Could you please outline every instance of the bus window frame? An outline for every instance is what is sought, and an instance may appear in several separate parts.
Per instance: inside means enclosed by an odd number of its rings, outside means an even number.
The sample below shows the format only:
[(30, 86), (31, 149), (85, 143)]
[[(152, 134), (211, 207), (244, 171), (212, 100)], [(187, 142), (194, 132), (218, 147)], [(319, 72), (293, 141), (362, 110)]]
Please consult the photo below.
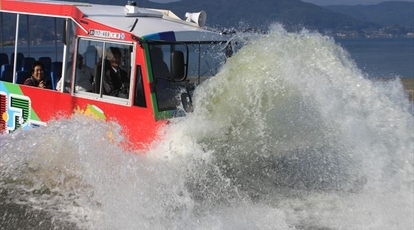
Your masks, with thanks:
[[(102, 44), (102, 48), (105, 47), (100, 55), (101, 63), (104, 59), (105, 55), (105, 49), (110, 46), (107, 44), (113, 44), (118, 45), (129, 46), (131, 51), (130, 54), (130, 76), (129, 93), (128, 98), (124, 98), (113, 96), (106, 95), (102, 94), (102, 83), (100, 86), (100, 93), (77, 91), (75, 89), (76, 72), (77, 71), (73, 70), (71, 80), (71, 96), (82, 98), (106, 102), (122, 105), (129, 106), (133, 106), (134, 88), (136, 67), (136, 59), (135, 59), (137, 43), (136, 42), (128, 41), (110, 40), (112, 39), (99, 38), (84, 36), (79, 36), (76, 38), (74, 54), (77, 55), (79, 51), (79, 45), (80, 41), (97, 42)], [(77, 60), (74, 60), (74, 66), (78, 65), (77, 64)], [(102, 70), (101, 72), (101, 83), (102, 81)], [(88, 66), (93, 69), (94, 67)], [(94, 64), (97, 65), (97, 63)]]
[[(70, 17), (66, 16), (62, 16), (43, 14), (38, 14), (26, 12), (13, 12), (1, 11), (1, 15), (3, 18), (3, 13), (7, 14), (11, 16), (15, 16), (15, 22), (12, 26), (15, 32), (14, 36), (13, 53), (20, 53), (19, 48), (24, 46), (24, 44), (19, 43), (19, 39), (26, 39), (30, 40), (34, 37), (28, 38), (21, 35), (20, 30), (22, 29), (21, 26), (25, 23), (19, 19), (26, 17), (26, 27), (27, 31), (31, 32), (30, 21), (31, 17), (36, 17), (52, 19), (54, 22), (54, 31), (55, 35), (58, 34), (57, 24), (57, 20), (61, 20), (64, 26), (67, 24), (66, 20), (69, 20), (80, 26), (77, 22)], [(66, 62), (66, 56), (68, 48), (68, 45), (62, 41), (59, 42), (62, 43), (62, 56), (58, 56), (57, 44), (58, 40), (56, 36), (55, 43), (55, 50), (53, 54), (55, 55), (54, 59), (50, 56), (54, 61), (58, 61), (60, 59), (57, 57), (61, 57), (62, 63), (62, 69), (61, 76), (65, 76), (65, 67), (64, 63)], [(13, 68), (12, 72), (13, 74), (11, 83), (17, 84), (17, 80), (16, 73), (22, 69), (17, 69), (17, 58), (15, 58), (13, 62)], [(30, 46), (30, 42), (28, 42), (27, 53), (30, 54), (26, 57), (31, 57), (30, 52), (32, 46)], [(62, 33), (64, 32), (66, 28), (63, 28)]]

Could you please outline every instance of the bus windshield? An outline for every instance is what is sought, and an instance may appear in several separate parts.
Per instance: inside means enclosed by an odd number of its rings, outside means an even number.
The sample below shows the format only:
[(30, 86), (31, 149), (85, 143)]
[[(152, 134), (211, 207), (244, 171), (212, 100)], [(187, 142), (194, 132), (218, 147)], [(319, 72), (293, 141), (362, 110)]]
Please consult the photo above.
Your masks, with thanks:
[[(225, 62), (228, 55), (228, 48), (226, 42), (219, 42), (213, 43), (151, 43), (149, 46), (153, 81), (155, 82), (155, 86), (159, 111), (174, 110), (183, 102), (183, 92), (187, 97), (191, 97), (194, 87), (210, 77), (215, 76)], [(171, 71), (172, 65), (172, 54), (177, 51), (182, 52), (184, 57), (185, 75), (182, 81), (173, 78)]]

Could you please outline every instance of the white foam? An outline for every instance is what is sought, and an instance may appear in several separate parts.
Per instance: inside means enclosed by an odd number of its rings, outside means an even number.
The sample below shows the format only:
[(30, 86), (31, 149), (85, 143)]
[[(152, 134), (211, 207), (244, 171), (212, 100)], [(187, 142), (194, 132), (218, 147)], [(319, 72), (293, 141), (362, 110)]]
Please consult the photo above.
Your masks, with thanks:
[(250, 38), (249, 42), (227, 62), (217, 77), (213, 78), (197, 89), (194, 98), (195, 111), (162, 130), (162, 140), (155, 143), (145, 155), (128, 153), (107, 140), (106, 133), (111, 126), (117, 139), (121, 140), (118, 125), (91, 121), (78, 115), (70, 119), (54, 121), (46, 127), (0, 137), (0, 190), (10, 192), (8, 199), (43, 209), (88, 229), (411, 229), (413, 225), (413, 119), (408, 101), (402, 90), (400, 81), (375, 83), (365, 78), (346, 52), (330, 38), (307, 31), (288, 33), (278, 25), (268, 34)]

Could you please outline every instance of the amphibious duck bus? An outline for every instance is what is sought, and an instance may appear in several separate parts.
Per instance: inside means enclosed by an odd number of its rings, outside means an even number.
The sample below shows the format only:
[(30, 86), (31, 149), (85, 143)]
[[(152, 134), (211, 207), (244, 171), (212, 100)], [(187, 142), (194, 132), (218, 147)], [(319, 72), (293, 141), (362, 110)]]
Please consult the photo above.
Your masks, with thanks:
[[(45, 125), (52, 119), (70, 116), (75, 113), (83, 113), (97, 118), (119, 123), (126, 140), (123, 144), (128, 148), (137, 149), (145, 148), (154, 138), (160, 126), (167, 124), (170, 119), (182, 116), (191, 110), (191, 96), (194, 88), (208, 78), (214, 76), (224, 62), (228, 53), (228, 43), (224, 35), (207, 29), (205, 25), (206, 15), (204, 11), (196, 13), (185, 13), (185, 21), (169, 10), (143, 8), (130, 0), (125, 6), (105, 5), (73, 2), (53, 1), (0, 0), (0, 18), (1, 22), (0, 59), (1, 70), (0, 81), (0, 133), (10, 133), (17, 129), (26, 129)], [(44, 79), (50, 82), (52, 90), (23, 85), (24, 80), (31, 77), (32, 63), (39, 60), (44, 66)], [(121, 87), (110, 93), (106, 88), (110, 61), (119, 58), (119, 66), (125, 76)], [(86, 76), (80, 67), (82, 64), (88, 68), (87, 75), (90, 87), (78, 87), (78, 82)]]

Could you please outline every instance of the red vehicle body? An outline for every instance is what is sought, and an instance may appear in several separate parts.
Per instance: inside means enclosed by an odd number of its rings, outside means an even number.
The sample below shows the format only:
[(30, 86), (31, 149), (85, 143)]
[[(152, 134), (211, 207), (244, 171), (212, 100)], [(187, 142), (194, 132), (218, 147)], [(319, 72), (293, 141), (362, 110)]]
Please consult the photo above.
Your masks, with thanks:
[[(221, 34), (203, 28), (206, 18), (205, 13), (187, 14), (187, 20), (183, 20), (170, 11), (164, 10), (141, 8), (132, 2), (125, 6), (99, 5), (83, 3), (43, 1), (43, 2), (0, 0), (0, 11), (2, 23), (15, 23), (13, 27), (2, 28), (2, 34), (10, 35), (13, 39), (2, 39), (0, 53), (1, 66), (0, 85), (0, 132), (9, 133), (19, 128), (25, 129), (45, 125), (49, 120), (64, 117), (69, 117), (74, 113), (81, 113), (109, 121), (116, 121), (122, 127), (121, 134), (127, 139), (121, 144), (130, 149), (143, 149), (154, 139), (160, 126), (167, 124), (169, 119), (185, 115), (191, 108), (191, 95), (195, 87), (209, 77), (213, 77), (225, 60), (228, 44)], [(119, 62), (125, 80), (120, 88), (111, 93), (107, 89), (107, 76), (111, 64), (118, 51), (121, 55)], [(34, 61), (40, 61), (44, 66), (44, 79), (50, 82), (52, 89), (46, 89), (24, 85), (23, 81), (31, 76)], [(86, 87), (78, 85), (86, 73), (82, 68), (86, 68), (91, 85)], [(161, 50), (160, 56), (154, 53)], [(160, 69), (166, 69), (163, 74)]]

